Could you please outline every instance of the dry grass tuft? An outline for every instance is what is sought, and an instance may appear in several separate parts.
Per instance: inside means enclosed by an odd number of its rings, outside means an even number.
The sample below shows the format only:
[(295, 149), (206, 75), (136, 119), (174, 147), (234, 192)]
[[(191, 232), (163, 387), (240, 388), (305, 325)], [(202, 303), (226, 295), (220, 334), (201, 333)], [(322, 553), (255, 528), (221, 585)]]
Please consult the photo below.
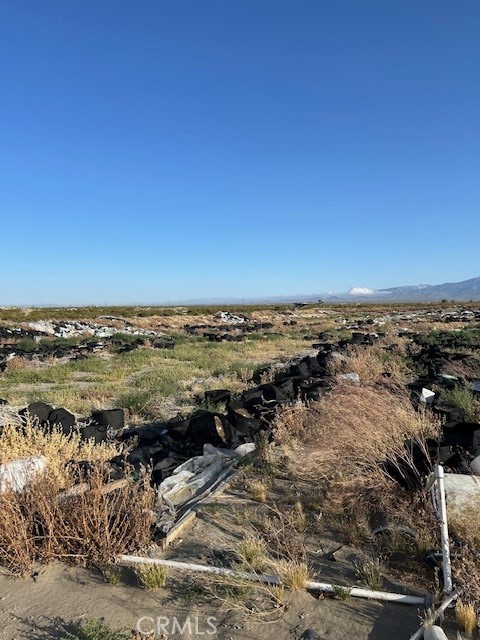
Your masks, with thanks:
[(293, 404), (283, 407), (277, 414), (274, 426), (276, 442), (288, 450), (292, 446), (298, 446), (309, 437), (309, 424), (312, 420), (312, 409), (300, 400)]
[(121, 568), (115, 564), (101, 568), (102, 575), (107, 583), (113, 586), (120, 584), (121, 580)]
[(391, 474), (412, 477), (420, 481), (420, 474), (413, 462), (412, 448), (417, 445), (428, 459), (427, 438), (438, 437), (439, 427), (426, 413), (417, 413), (412, 407), (407, 394), (400, 387), (379, 385), (354, 385), (339, 382), (327, 396), (309, 406), (296, 405), (280, 411), (274, 428), (276, 441), (280, 444), (286, 440), (294, 441), (298, 444), (288, 454), (297, 474), (316, 484), (328, 498), (321, 507), (326, 519), (334, 524), (348, 523), (351, 543), (361, 543), (369, 529), (368, 520), (375, 512), (382, 511), (393, 513), (403, 510), (406, 524), (411, 522), (416, 513), (406, 507), (408, 498)]
[(246, 485), (252, 499), (260, 503), (265, 503), (267, 499), (268, 495), (268, 486), (265, 481), (259, 480), (252, 480)]
[(373, 556), (365, 556), (358, 560), (354, 565), (356, 574), (360, 581), (372, 590), (377, 591), (382, 589), (383, 585), (384, 568), (380, 558)]
[(456, 604), (455, 615), (457, 623), (462, 631), (464, 631), (471, 636), (478, 625), (477, 613), (473, 604), (469, 602), (468, 603), (461, 600), (458, 600)]
[(266, 569), (268, 565), (268, 558), (266, 554), (266, 544), (264, 540), (249, 533), (236, 547), (235, 551), (240, 560), (248, 569), (260, 572)]
[(302, 533), (306, 531), (307, 525), (307, 518), (305, 513), (301, 502), (297, 500), (294, 505), (293, 510), (288, 512), (287, 517), (290, 523), (295, 530)]
[(363, 347), (365, 346), (350, 347), (347, 352), (346, 360), (342, 366), (342, 372), (356, 372), (359, 376), (362, 384), (385, 383), (385, 373), (389, 381), (400, 382), (404, 382), (407, 370), (405, 357), (407, 348), (403, 339), (397, 338), (394, 343), (385, 338), (371, 346)]
[(309, 573), (307, 563), (293, 559), (283, 559), (272, 563), (271, 562), (272, 572), (279, 576), (284, 586), (292, 590), (299, 590), (304, 589), (306, 584), (309, 579)]
[(73, 461), (88, 461), (92, 462), (105, 461), (121, 453), (120, 445), (106, 444), (107, 443), (96, 444), (92, 441), (82, 441), (80, 435), (76, 432), (66, 437), (59, 428), (54, 428), (50, 431), (42, 429), (29, 422), (23, 427), (9, 425), (5, 426), (0, 436), (0, 464), (33, 456), (43, 456), (47, 459), (49, 472), (60, 481), (65, 474), (65, 463)]
[(463, 596), (476, 607), (480, 611), (480, 559), (478, 553), (480, 542), (480, 515), (475, 511), (471, 510), (466, 518), (451, 518), (449, 521), (449, 528), (451, 537), (461, 543), (459, 550), (452, 561), (452, 568), (454, 572), (456, 582), (463, 590)]
[(400, 390), (393, 392), (382, 387), (358, 386), (341, 383), (332, 389), (331, 393), (320, 401), (311, 405), (309, 410), (290, 408), (280, 413), (275, 427), (277, 439), (282, 437), (290, 425), (296, 436), (304, 445), (299, 451), (302, 463), (311, 475), (328, 478), (338, 484), (359, 483), (373, 487), (387, 479), (381, 463), (390, 462), (396, 466), (400, 457), (405, 464), (411, 464), (404, 446), (406, 440), (418, 443), (426, 451), (425, 442), (428, 437), (438, 437), (438, 425), (425, 413), (417, 413), (412, 407), (406, 394)]
[(347, 352), (347, 359), (343, 366), (344, 372), (354, 372), (359, 375), (361, 383), (365, 384), (380, 380), (385, 369), (384, 365), (380, 359), (378, 351), (372, 347), (351, 347)]
[(480, 514), (469, 509), (468, 516), (466, 513), (464, 517), (457, 516), (449, 518), (449, 526), (450, 534), (456, 539), (460, 539), (473, 548), (480, 548)]
[(31, 361), (23, 357), (17, 356), (7, 361), (6, 367), (5, 371), (13, 371), (22, 370), (28, 367), (32, 366)]
[(155, 564), (140, 565), (136, 570), (136, 573), (140, 586), (147, 591), (159, 589), (165, 587), (168, 575), (168, 571), (167, 567)]

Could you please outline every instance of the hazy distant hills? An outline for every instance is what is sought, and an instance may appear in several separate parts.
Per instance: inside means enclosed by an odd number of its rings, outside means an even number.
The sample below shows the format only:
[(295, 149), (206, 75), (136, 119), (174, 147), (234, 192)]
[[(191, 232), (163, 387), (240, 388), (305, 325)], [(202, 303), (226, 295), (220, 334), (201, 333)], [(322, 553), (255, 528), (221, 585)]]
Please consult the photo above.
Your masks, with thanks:
[(242, 303), (248, 304), (271, 303), (315, 302), (321, 300), (332, 303), (339, 302), (413, 302), (451, 300), (459, 301), (480, 300), (480, 276), (462, 282), (433, 285), (424, 284), (409, 286), (403, 286), (377, 290), (370, 289), (366, 287), (354, 287), (347, 293), (335, 293), (297, 294), (256, 298), (221, 298), (183, 301), (184, 304), (219, 304), (232, 305)]
[(374, 294), (380, 294), (382, 298), (386, 297), (393, 300), (420, 301), (434, 301), (443, 299), (464, 301), (467, 300), (480, 300), (480, 276), (456, 283), (446, 283), (438, 285), (423, 285), (394, 287), (392, 288), (379, 290)]
[(454, 283), (447, 283), (436, 285), (423, 284), (410, 286), (402, 286), (376, 290), (371, 290), (365, 289), (368, 293), (357, 293), (363, 289), (356, 287), (346, 294), (327, 295), (322, 298), (326, 301), (364, 301), (405, 302), (440, 301), (444, 299), (457, 301), (480, 300), (480, 277), (476, 277), (465, 281)]

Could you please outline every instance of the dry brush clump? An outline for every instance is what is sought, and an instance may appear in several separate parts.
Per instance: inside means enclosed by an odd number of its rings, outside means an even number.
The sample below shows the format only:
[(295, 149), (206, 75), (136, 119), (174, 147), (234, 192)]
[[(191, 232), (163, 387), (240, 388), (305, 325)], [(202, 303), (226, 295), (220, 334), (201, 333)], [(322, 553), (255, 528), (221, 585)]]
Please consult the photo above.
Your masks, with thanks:
[(473, 603), (460, 599), (456, 602), (455, 613), (456, 621), (462, 631), (465, 631), (470, 638), (474, 631), (478, 626), (478, 618), (476, 609)]
[(118, 453), (118, 448), (108, 445), (96, 445), (91, 442), (83, 443), (77, 435), (66, 436), (56, 430), (49, 432), (27, 424), (25, 427), (5, 427), (0, 437), (0, 462), (4, 463), (34, 455), (43, 455), (47, 461), (46, 469), (30, 481), (22, 492), (7, 490), (0, 494), (0, 564), (18, 575), (30, 571), (37, 562), (45, 563), (55, 559), (71, 561), (100, 568), (107, 566), (117, 555), (140, 546), (149, 539), (153, 498), (153, 492), (146, 476), (133, 483), (127, 482), (110, 492), (107, 487), (110, 473), (106, 460)]
[(44, 456), (47, 460), (50, 475), (55, 475), (60, 483), (65, 475), (65, 466), (67, 462), (76, 461), (106, 461), (119, 454), (121, 450), (118, 445), (104, 443), (96, 444), (92, 441), (82, 441), (80, 434), (74, 432), (67, 436), (59, 428), (45, 429), (41, 428), (29, 420), (26, 424), (21, 426), (10, 424), (5, 425), (0, 434), (0, 464), (2, 464), (32, 456)]
[(385, 369), (385, 367), (376, 348), (371, 346), (367, 347), (350, 347), (347, 352), (346, 359), (342, 366), (343, 373), (353, 372), (358, 374), (362, 383), (374, 382), (381, 379)]
[[(36, 563), (46, 563), (55, 559), (68, 561), (102, 569), (114, 560), (117, 555), (138, 548), (149, 540), (153, 499), (153, 493), (148, 483), (141, 480), (118, 488), (110, 492), (105, 492), (105, 482), (107, 471), (103, 463), (98, 463), (86, 473), (78, 471), (86, 485), (86, 490), (76, 495), (61, 490), (66, 486), (48, 473), (36, 479), (20, 494), (9, 491), (0, 494), (0, 509), (2, 516), (0, 523), (0, 564), (16, 575), (31, 571)], [(66, 489), (73, 487), (73, 478)]]
[(456, 542), (457, 549), (452, 559), (452, 570), (455, 582), (463, 589), (462, 597), (465, 602), (469, 602), (476, 611), (480, 613), (480, 515), (475, 509), (469, 509), (464, 517), (449, 518), (449, 529), (451, 538)]
[(389, 380), (396, 382), (404, 382), (407, 370), (406, 363), (406, 353), (407, 347), (404, 340), (399, 338), (397, 342), (392, 342), (389, 340), (383, 339), (372, 346), (354, 346), (348, 348), (346, 358), (342, 365), (342, 373), (354, 372), (358, 374), (362, 383), (367, 384)]
[(299, 445), (290, 452), (289, 456), (299, 474), (318, 483), (328, 496), (323, 511), (337, 520), (352, 518), (356, 523), (367, 518), (370, 512), (377, 510), (396, 511), (407, 496), (393, 479), (392, 475), (419, 475), (413, 460), (412, 451), (415, 445), (428, 458), (427, 438), (438, 438), (439, 426), (426, 414), (414, 410), (405, 391), (398, 386), (372, 385), (358, 385), (341, 382), (335, 385), (328, 395), (308, 407), (294, 406), (279, 412), (275, 426), (276, 439), (280, 444), (291, 435)]
[(292, 446), (298, 446), (310, 438), (310, 430), (309, 426), (312, 420), (312, 409), (306, 404), (300, 401), (298, 401), (290, 405), (285, 405), (277, 414), (274, 425), (275, 438), (276, 444), (280, 445), (288, 450)]

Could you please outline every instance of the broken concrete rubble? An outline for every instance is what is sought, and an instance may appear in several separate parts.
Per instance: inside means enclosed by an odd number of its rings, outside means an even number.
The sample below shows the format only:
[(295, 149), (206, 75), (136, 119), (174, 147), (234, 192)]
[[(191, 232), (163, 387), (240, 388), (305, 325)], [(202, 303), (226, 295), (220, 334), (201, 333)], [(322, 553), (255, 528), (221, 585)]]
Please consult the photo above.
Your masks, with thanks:
[(172, 337), (149, 330), (141, 330), (126, 326), (122, 327), (121, 331), (115, 327), (107, 327), (93, 323), (63, 322), (56, 323), (43, 321), (29, 324), (27, 330), (21, 327), (13, 328), (0, 327), (0, 371), (4, 371), (8, 362), (16, 358), (41, 362), (51, 357), (69, 359), (79, 359), (108, 350), (118, 353), (130, 351), (145, 345), (147, 341), (152, 348), (169, 349), (174, 347), (175, 342)]
[(233, 324), (242, 324), (246, 322), (247, 320), (248, 319), (243, 316), (235, 315), (227, 311), (221, 311), (218, 315), (223, 322), (227, 322)]
[(0, 464), (0, 494), (7, 491), (22, 492), (31, 480), (46, 469), (47, 461), (45, 457), (41, 456), (31, 456), (25, 459), (15, 460), (4, 464)]
[[(37, 334), (44, 334), (60, 338), (68, 338), (86, 335), (99, 337), (101, 338), (110, 337), (120, 332), (116, 327), (110, 327), (91, 322), (63, 321), (59, 322), (49, 321), (28, 322), (27, 326)], [(150, 330), (142, 330), (134, 329), (126, 324), (122, 329), (122, 333), (127, 333), (133, 335), (146, 335), (155, 337), (159, 335), (157, 332)]]

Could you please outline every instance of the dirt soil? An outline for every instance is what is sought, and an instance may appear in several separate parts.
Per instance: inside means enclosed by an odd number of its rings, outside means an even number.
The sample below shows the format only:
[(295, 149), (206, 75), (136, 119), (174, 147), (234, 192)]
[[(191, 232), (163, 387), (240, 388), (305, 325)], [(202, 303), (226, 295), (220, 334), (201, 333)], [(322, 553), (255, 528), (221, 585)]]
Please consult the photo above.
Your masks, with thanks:
[[(260, 640), (299, 639), (311, 628), (321, 639), (348, 640), (364, 640), (407, 639), (418, 627), (418, 611), (412, 606), (382, 603), (351, 598), (345, 602), (331, 599), (319, 599), (305, 592), (292, 594), (289, 608), (281, 620), (274, 623), (257, 623), (227, 612), (211, 603), (190, 603), (182, 599), (181, 592), (191, 578), (178, 575), (178, 581), (169, 588), (154, 592), (146, 592), (137, 586), (132, 572), (125, 569), (121, 585), (114, 586), (105, 582), (102, 576), (84, 569), (64, 567), (58, 564), (44, 569), (36, 579), (14, 579), (0, 575), (0, 639), (5, 640), (44, 640), (50, 638), (63, 638), (82, 620), (89, 618), (104, 618), (111, 626), (134, 628), (139, 618), (176, 617), (182, 627), (189, 616), (192, 622), (192, 633), (174, 634), (166, 637), (198, 638), (216, 637), (222, 640), (245, 640), (255, 638)], [(216, 617), (217, 633), (209, 637), (206, 632), (213, 629), (206, 623), (209, 616)], [(144, 629), (151, 627), (151, 622), (146, 619)], [(197, 634), (194, 620), (198, 616)]]

